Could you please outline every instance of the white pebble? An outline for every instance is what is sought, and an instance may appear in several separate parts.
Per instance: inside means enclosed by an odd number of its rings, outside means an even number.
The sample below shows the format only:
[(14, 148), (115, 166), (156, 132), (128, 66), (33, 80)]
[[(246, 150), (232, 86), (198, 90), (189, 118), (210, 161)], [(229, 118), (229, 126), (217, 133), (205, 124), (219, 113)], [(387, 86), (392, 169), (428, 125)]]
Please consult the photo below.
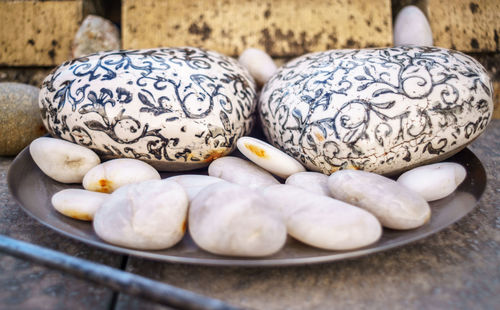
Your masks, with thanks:
[(403, 45), (432, 46), (433, 44), (432, 30), (427, 19), (423, 13), (418, 7), (410, 5), (402, 9), (397, 15), (394, 26), (394, 46)]
[(380, 238), (382, 231), (379, 221), (370, 213), (362, 209), (329, 197), (318, 195), (297, 187), (289, 185), (274, 185), (263, 189), (262, 193), (274, 208), (280, 211), (286, 222), (288, 233), (295, 238), (311, 246), (329, 250), (350, 250), (369, 245), (375, 242)]
[(186, 174), (184, 175), (179, 175), (168, 178), (164, 180), (169, 180), (174, 181), (181, 185), (184, 189), (188, 195), (189, 201), (192, 201), (197, 194), (202, 190), (208, 186), (215, 183), (224, 181), (225, 180), (218, 178), (204, 175)]
[(97, 154), (91, 150), (85, 147), (66, 141), (58, 139), (45, 137), (40, 137), (31, 142), (29, 149), (31, 155), (34, 161), (41, 170), (49, 177), (59, 182), (66, 183), (81, 183), (84, 176), (88, 171), (99, 164), (100, 160)]
[(358, 170), (341, 170), (329, 175), (328, 184), (332, 197), (360, 207), (374, 214), (379, 220), (383, 226), (394, 229), (412, 229), (423, 225), (429, 220), (431, 213), (429, 205), (422, 197), (393, 180), (377, 174)]
[(295, 173), (305, 171), (305, 168), (296, 160), (282, 151), (267, 143), (255, 138), (246, 136), (238, 139), (237, 143), (237, 147), (241, 153), (254, 163), (266, 170), (282, 178), (286, 178)]
[(160, 180), (161, 177), (157, 170), (148, 164), (139, 160), (123, 158), (121, 159), (114, 159), (103, 163), (91, 169), (85, 176), (83, 180), (83, 187), (88, 190), (106, 193), (110, 193), (122, 186), (147, 180)]
[(279, 182), (268, 172), (249, 161), (236, 157), (230, 156), (226, 156), (214, 160), (210, 165), (208, 169), (208, 174), (211, 176), (220, 178), (233, 183), (252, 188), (257, 188), (264, 187), (275, 184), (279, 184)]
[(54, 208), (63, 215), (79, 220), (92, 221), (95, 213), (105, 199), (109, 197), (109, 194), (101, 193), (79, 189), (65, 189), (53, 195), (51, 201)]
[(404, 186), (422, 196), (425, 200), (430, 201), (438, 200), (447, 196), (454, 192), (459, 185), (463, 182), (466, 176), (466, 169), (458, 163), (444, 162), (417, 167), (402, 174), (397, 181)]
[(265, 52), (259, 49), (253, 48), (248, 48), (240, 55), (238, 61), (247, 69), (258, 84), (262, 85), (266, 83), (269, 79), (277, 70), (277, 66), (269, 55)]
[(219, 182), (208, 187), (197, 195), (191, 204), (189, 212), (189, 229), (191, 236), (198, 246), (210, 253), (233, 256), (247, 256), (254, 257), (271, 255), (279, 251), (283, 246), (286, 240), (286, 227), (278, 213), (269, 207), (263, 197), (256, 192), (245, 187), (225, 182)]
[(181, 186), (175, 182), (162, 180), (151, 180), (121, 187), (110, 195), (97, 211), (94, 217), (94, 229), (98, 236), (107, 242), (121, 246), (137, 249), (150, 250), (156, 250), (168, 248), (179, 242), (185, 234), (188, 203), (187, 195)]
[(327, 196), (330, 196), (330, 193), (327, 182), (328, 182), (328, 176), (324, 174), (317, 172), (311, 172), (308, 171), (304, 172), (299, 172), (292, 175), (287, 178), (285, 184), (296, 186), (316, 194)]

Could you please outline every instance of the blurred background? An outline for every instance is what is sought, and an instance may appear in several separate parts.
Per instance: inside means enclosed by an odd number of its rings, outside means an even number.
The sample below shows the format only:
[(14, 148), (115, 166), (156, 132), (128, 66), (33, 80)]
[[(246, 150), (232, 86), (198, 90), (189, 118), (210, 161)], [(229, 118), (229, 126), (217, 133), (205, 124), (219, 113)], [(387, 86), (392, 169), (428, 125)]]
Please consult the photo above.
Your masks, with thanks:
[[(133, 49), (166, 46), (195, 46), (215, 50), (231, 56), (237, 56), (248, 47), (256, 47), (264, 50), (274, 58), (278, 65), (291, 58), (310, 52), (329, 49), (382, 47), (394, 45), (393, 37), (395, 20), (401, 9), (408, 5), (416, 5), (425, 15), (432, 30), (433, 45), (463, 51), (479, 60), (489, 72), (494, 83), (495, 95), (495, 107), (494, 118), (500, 118), (500, 74), (497, 69), (500, 63), (500, 0), (373, 0), (369, 1), (341, 0), (324, 1), (320, 0), (207, 0), (203, 1), (193, 0), (65, 0), (61, 1), (11, 0), (0, 0), (0, 82), (10, 81), (30, 84), (39, 87), (43, 79), (51, 69), (68, 59), (93, 51), (118, 48)], [(94, 18), (81, 25), (90, 14)], [(105, 19), (95, 19), (96, 15)]]

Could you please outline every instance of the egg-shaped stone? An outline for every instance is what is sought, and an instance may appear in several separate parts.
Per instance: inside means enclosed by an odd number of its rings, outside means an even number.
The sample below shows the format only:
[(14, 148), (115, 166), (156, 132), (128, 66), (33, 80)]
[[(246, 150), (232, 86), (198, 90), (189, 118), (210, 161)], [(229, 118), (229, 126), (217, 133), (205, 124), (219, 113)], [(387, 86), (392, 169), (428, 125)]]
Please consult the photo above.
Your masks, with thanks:
[(189, 211), (189, 232), (195, 243), (203, 249), (211, 253), (223, 255), (256, 257), (272, 255), (280, 250), (285, 243), (287, 234), (286, 225), (279, 213), (269, 206), (268, 202), (256, 191), (246, 187), (226, 182), (218, 182), (207, 187), (198, 194), (191, 203)]
[(149, 180), (160, 180), (161, 177), (157, 170), (150, 165), (142, 161), (128, 158), (121, 158), (108, 161), (95, 166), (84, 175), (82, 182), (83, 187), (87, 190), (105, 193), (111, 193), (123, 186), (128, 185), (133, 183), (137, 183)]
[(229, 182), (237, 184), (254, 189), (266, 187), (270, 185), (279, 184), (280, 182), (264, 169), (249, 161), (233, 156), (225, 156), (214, 161), (209, 165), (208, 172), (209, 176), (220, 178)]
[(350, 250), (369, 245), (377, 241), (383, 232), (378, 220), (370, 213), (353, 205), (299, 188), (295, 186), (279, 184), (281, 185), (272, 185), (260, 191), (272, 208), (278, 210), (284, 219), (286, 224), (288, 233), (298, 240), (312, 246), (329, 250)]
[(286, 179), (292, 174), (305, 171), (305, 169), (298, 161), (271, 145), (261, 140), (251, 137), (244, 136), (237, 140), (237, 149), (247, 158), (257, 165), (279, 177)]
[(190, 202), (204, 189), (212, 184), (220, 182), (224, 182), (224, 180), (219, 178), (214, 177), (205, 175), (189, 174), (180, 174), (182, 175), (173, 176), (164, 180), (174, 181), (183, 187), (187, 195)]
[(228, 154), (235, 148), (237, 139), (250, 131), (253, 122), (252, 115), (256, 105), (255, 82), (246, 69), (234, 59), (215, 52), (188, 47), (103, 52), (71, 60), (60, 65), (44, 80), (39, 99), (44, 124), (52, 135), (86, 146), (96, 151), (103, 159), (128, 157), (146, 161), (158, 169), (174, 171), (195, 169), (206, 166), (215, 158)]
[(296, 173), (290, 176), (286, 179), (285, 184), (295, 186), (316, 194), (326, 196), (330, 196), (330, 191), (328, 187), (328, 176), (322, 173), (307, 171)]
[(265, 51), (255, 48), (248, 48), (239, 56), (238, 60), (250, 73), (259, 85), (265, 84), (274, 73), (277, 69), (277, 67), (270, 55), (268, 55)]
[(461, 164), (450, 162), (443, 162), (430, 165), (421, 166), (410, 170), (400, 175), (396, 182), (417, 193), (427, 201), (434, 201), (446, 197), (456, 190), (459, 185), (465, 180), (467, 173), (465, 168)]
[(82, 189), (68, 188), (54, 194), (51, 199), (51, 202), (53, 206), (59, 213), (72, 218), (85, 221), (92, 221), (95, 214), (102, 204), (110, 195), (106, 193), (95, 192)]
[(342, 168), (355, 168), (385, 174), (398, 172), (424, 163), (442, 160), (459, 151), (483, 132), (493, 113), (492, 85), (485, 69), (475, 59), (456, 51), (431, 47), (402, 46), (382, 49), (334, 50), (304, 55), (281, 67), (265, 85), (259, 100), (259, 112), (265, 134), (270, 142), (301, 162), (310, 169), (328, 174)]
[(40, 137), (31, 142), (29, 149), (30, 154), (33, 160), (36, 164), (46, 175), (55, 180), (62, 183), (81, 183), (87, 173), (100, 164), (100, 160), (96, 153), (89, 149), (82, 146), (59, 139), (44, 137)]
[(417, 6), (410, 5), (403, 8), (398, 14), (395, 20), (393, 35), (394, 45), (407, 45), (411, 44), (413, 45), (432, 46), (433, 42), (432, 31), (429, 23), (425, 15)]
[(427, 201), (416, 192), (389, 178), (377, 174), (364, 171), (346, 169), (334, 173), (329, 176), (328, 183), (331, 196), (337, 199), (364, 209), (375, 215), (382, 225), (387, 228), (402, 230), (418, 228), (428, 222), (431, 216), (431, 210)]
[(93, 226), (97, 236), (109, 243), (134, 249), (149, 250), (159, 250), (171, 247), (180, 241), (184, 236), (187, 225), (188, 199), (187, 195), (181, 186), (175, 182), (162, 180), (150, 180), (142, 182), (126, 185), (109, 195), (97, 210), (94, 216)]

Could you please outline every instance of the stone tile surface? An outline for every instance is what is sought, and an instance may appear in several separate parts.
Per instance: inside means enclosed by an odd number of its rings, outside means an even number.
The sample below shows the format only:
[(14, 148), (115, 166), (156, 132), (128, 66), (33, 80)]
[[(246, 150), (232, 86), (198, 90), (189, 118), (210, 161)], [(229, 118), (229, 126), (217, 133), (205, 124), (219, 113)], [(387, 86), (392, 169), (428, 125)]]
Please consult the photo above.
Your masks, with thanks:
[[(7, 309), (107, 309), (111, 303), (113, 295), (111, 290), (35, 264), (0, 253), (0, 309)], [(42, 225), (27, 215), (14, 200), (10, 194), (6, 180), (8, 168), (13, 159), (12, 157), (0, 157), (0, 234), (46, 247), (77, 257), (120, 268), (121, 256), (94, 248), (60, 235)]]
[[(377, 254), (346, 261), (315, 265), (275, 268), (229, 268), (194, 266), (156, 262), (130, 257), (126, 270), (219, 299), (249, 309), (495, 309), (500, 302), (500, 270), (499, 265), (500, 243), (500, 180), (498, 176), (500, 161), (500, 120), (493, 120), (484, 134), (469, 147), (481, 160), (487, 172), (488, 178), (487, 188), (478, 206), (462, 220), (440, 232), (418, 242)], [(120, 294), (117, 305), (117, 309), (159, 309), (163, 308), (143, 300)]]
[[(484, 195), (476, 209), (460, 221), (444, 230), (421, 241), (392, 250), (356, 259), (324, 264), (275, 268), (232, 268), (196, 266), (156, 262), (130, 257), (127, 266), (128, 271), (229, 302), (235, 305), (250, 309), (363, 309), (495, 309), (499, 302), (500, 280), (499, 258), (500, 250), (500, 206), (498, 202), (500, 195), (500, 181), (497, 175), (500, 163), (500, 120), (493, 120), (484, 134), (470, 146), (483, 163), (488, 175), (488, 184)], [(0, 254), (0, 303), (3, 309), (108, 309), (112, 304), (112, 292), (102, 287), (93, 285), (56, 271)], [(13, 157), (0, 157), (0, 233), (19, 239), (51, 248), (83, 258), (118, 267), (121, 260), (120, 256), (93, 248), (59, 235), (36, 222), (24, 213), (9, 194), (6, 183), (6, 174)], [(116, 309), (168, 309), (143, 300), (121, 294), (116, 304)]]

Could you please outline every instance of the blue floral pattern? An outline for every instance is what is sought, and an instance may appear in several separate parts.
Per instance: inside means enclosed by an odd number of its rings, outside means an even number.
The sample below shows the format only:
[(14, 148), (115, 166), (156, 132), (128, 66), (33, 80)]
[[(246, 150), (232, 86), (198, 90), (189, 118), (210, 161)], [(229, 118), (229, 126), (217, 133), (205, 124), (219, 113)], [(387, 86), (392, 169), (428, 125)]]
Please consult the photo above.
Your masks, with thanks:
[(256, 105), (255, 83), (246, 70), (242, 68), (236, 60), (213, 52), (195, 48), (163, 48), (158, 49), (103, 52), (68, 61), (57, 68), (44, 80), (40, 97), (40, 106), (45, 125), (52, 135), (90, 147), (106, 158), (125, 157), (139, 158), (150, 162), (161, 169), (193, 169), (207, 164), (216, 157), (229, 153), (234, 149), (237, 138), (248, 133), (253, 123), (252, 115)]
[(482, 132), (489, 121), (492, 113), (492, 87), (486, 72), (477, 61), (461, 53), (440, 48), (403, 46), (383, 49), (349, 50), (335, 50), (305, 55), (294, 60), (282, 67), (265, 85), (259, 103), (260, 117), (268, 140), (310, 168), (328, 173), (347, 167), (351, 167), (383, 173), (391, 172), (423, 162), (434, 157), (451, 155), (452, 151), (464, 146)]

